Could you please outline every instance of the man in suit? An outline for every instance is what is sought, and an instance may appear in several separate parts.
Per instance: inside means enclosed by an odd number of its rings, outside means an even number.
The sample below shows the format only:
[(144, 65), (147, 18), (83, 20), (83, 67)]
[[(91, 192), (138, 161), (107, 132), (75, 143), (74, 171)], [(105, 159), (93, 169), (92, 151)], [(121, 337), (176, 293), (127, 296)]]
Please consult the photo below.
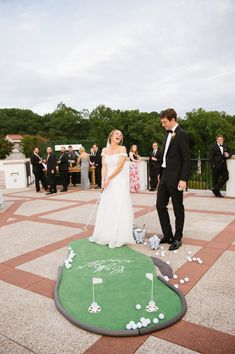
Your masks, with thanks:
[(160, 175), (161, 161), (161, 153), (158, 147), (158, 143), (157, 142), (153, 142), (152, 147), (153, 150), (151, 152), (149, 156), (149, 166), (150, 184), (150, 191), (155, 191), (156, 189), (158, 180), (157, 180), (159, 173)]
[(33, 153), (30, 160), (33, 168), (33, 173), (35, 177), (35, 182), (36, 192), (40, 192), (40, 182), (39, 184), (40, 180), (45, 191), (49, 190), (48, 189), (47, 183), (46, 180), (43, 169), (44, 169), (42, 159), (39, 154), (39, 148), (37, 147), (35, 147), (33, 151)]
[(61, 155), (58, 162), (60, 175), (61, 177), (62, 184), (63, 188), (62, 187), (61, 192), (65, 192), (67, 191), (68, 183), (68, 154), (66, 153), (66, 149), (63, 145), (61, 148)]
[[(74, 146), (70, 145), (68, 147), (68, 162), (70, 166), (71, 167), (75, 167), (77, 163), (77, 160), (79, 155), (76, 150), (75, 152), (73, 149), (73, 147)], [(78, 173), (76, 172), (72, 172), (74, 173), (69, 173), (67, 174), (68, 178), (68, 184), (70, 184), (70, 178), (71, 176), (73, 186), (76, 187), (76, 183), (78, 182)]]
[[(190, 171), (190, 155), (188, 137), (185, 131), (177, 124), (177, 114), (174, 109), (170, 108), (163, 111), (160, 116), (162, 126), (164, 127), (167, 133), (163, 149), (163, 155), (160, 176), (160, 182), (158, 188), (157, 199), (157, 203), (156, 205), (162, 230), (163, 236), (161, 243), (169, 243), (170, 245), (169, 250), (172, 251), (178, 249), (182, 243), (184, 220), (185, 217), (183, 201), (183, 193), (186, 189)], [(175, 233), (173, 234), (167, 207), (171, 197), (175, 218)]]
[(216, 142), (212, 147), (209, 154), (209, 160), (211, 165), (212, 171), (213, 186), (212, 191), (216, 198), (217, 197), (223, 197), (223, 196), (220, 191), (224, 184), (228, 181), (229, 177), (226, 160), (232, 156), (232, 154), (229, 148), (225, 146), (224, 145), (224, 139), (223, 135), (218, 135), (216, 138)]
[(94, 144), (93, 146), (94, 154), (93, 161), (96, 168), (95, 171), (96, 185), (97, 183), (96, 189), (100, 189), (101, 187), (101, 178), (102, 160), (101, 153), (99, 149), (97, 144)]
[(57, 193), (56, 182), (56, 171), (57, 161), (56, 157), (53, 153), (53, 151), (51, 147), (48, 147), (47, 150), (47, 161), (46, 159), (47, 167), (47, 171), (49, 179), (50, 186), (49, 191), (45, 194), (47, 195), (55, 193)]

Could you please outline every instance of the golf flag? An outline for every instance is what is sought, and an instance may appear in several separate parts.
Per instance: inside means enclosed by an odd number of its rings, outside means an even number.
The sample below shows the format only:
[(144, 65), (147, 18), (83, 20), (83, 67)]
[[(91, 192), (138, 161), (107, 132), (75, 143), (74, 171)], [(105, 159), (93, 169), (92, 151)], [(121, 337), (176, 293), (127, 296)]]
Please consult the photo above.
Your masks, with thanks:
[(101, 278), (97, 278), (93, 277), (92, 279), (92, 283), (95, 284), (99, 284), (103, 282), (103, 279)]
[(146, 273), (146, 278), (152, 281), (153, 281), (153, 273)]

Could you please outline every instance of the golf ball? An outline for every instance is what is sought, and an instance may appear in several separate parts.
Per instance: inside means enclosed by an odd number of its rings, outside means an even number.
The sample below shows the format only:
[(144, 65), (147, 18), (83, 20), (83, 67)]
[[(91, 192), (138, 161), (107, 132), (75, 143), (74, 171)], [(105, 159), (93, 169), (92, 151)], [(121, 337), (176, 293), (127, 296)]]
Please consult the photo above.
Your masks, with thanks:
[(140, 304), (136, 304), (136, 309), (139, 310), (141, 309), (141, 305)]
[(132, 327), (130, 323), (129, 322), (126, 326), (127, 331), (128, 330), (131, 330)]
[(146, 321), (147, 320), (143, 317), (142, 316), (140, 320), (142, 323)]
[(166, 316), (162, 313), (161, 313), (158, 315), (159, 319), (163, 320), (165, 317)]
[(133, 324), (132, 327), (133, 330), (136, 330), (137, 328), (137, 324)]
[(179, 283), (180, 281), (180, 284), (184, 284), (184, 279), (180, 279)]
[(143, 323), (142, 321), (142, 326), (145, 327), (149, 326), (148, 325), (146, 321), (144, 321)]
[(159, 323), (159, 319), (158, 318), (154, 318), (153, 321), (154, 324), (158, 324)]
[(146, 322), (148, 325), (151, 323), (151, 320), (148, 318), (147, 317)]
[(175, 273), (173, 276), (174, 279), (177, 279), (178, 277)]
[(130, 321), (129, 323), (132, 327), (135, 323), (134, 321)]
[(169, 277), (168, 276), (164, 276), (164, 279), (167, 281), (169, 281)]
[(138, 329), (142, 328), (142, 323), (140, 322), (137, 323), (137, 328), (140, 328)]
[(174, 252), (175, 254), (179, 252), (177, 250), (173, 250), (173, 254)]
[(188, 276), (187, 278), (186, 276), (184, 279), (185, 282), (188, 282), (189, 280)]
[(169, 265), (170, 263), (170, 261), (165, 262)]
[(188, 254), (192, 254), (192, 250), (191, 252), (189, 249)]
[(160, 250), (164, 250), (164, 246), (159, 247), (162, 249)]
[(177, 288), (179, 287), (178, 284), (174, 284), (174, 287)]
[(195, 261), (198, 259), (195, 257), (193, 257), (192, 260)]
[(190, 262), (192, 262), (192, 258), (191, 257), (187, 257), (187, 261)]

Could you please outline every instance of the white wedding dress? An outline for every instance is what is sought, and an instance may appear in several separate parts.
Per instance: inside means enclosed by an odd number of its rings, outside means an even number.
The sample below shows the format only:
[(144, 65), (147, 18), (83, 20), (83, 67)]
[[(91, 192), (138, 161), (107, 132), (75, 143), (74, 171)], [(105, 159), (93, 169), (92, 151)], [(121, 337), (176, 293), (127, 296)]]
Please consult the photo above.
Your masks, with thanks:
[[(103, 191), (101, 196), (96, 218), (96, 222), (93, 236), (88, 239), (92, 242), (104, 245), (108, 245), (111, 248), (119, 247), (126, 244), (134, 243), (133, 232), (133, 222), (134, 218), (131, 197), (130, 197), (129, 174), (129, 169), (127, 163), (125, 163), (120, 173), (111, 180), (106, 190)], [(103, 153), (103, 154), (107, 168), (107, 176), (110, 176), (117, 167), (120, 156), (126, 156), (126, 154), (122, 153), (112, 155), (108, 155)]]

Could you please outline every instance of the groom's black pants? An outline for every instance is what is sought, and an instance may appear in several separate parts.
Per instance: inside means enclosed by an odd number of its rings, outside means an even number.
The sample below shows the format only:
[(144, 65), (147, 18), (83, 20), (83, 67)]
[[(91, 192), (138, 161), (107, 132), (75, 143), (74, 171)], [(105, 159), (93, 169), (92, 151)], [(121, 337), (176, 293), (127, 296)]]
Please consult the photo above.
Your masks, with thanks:
[[(184, 213), (183, 196), (183, 192), (178, 190), (178, 188), (169, 184), (166, 179), (165, 171), (163, 171), (158, 189), (157, 196), (157, 201), (156, 206), (163, 234), (166, 239), (181, 240), (183, 233), (184, 219), (185, 215)], [(173, 234), (168, 211), (168, 204), (171, 197), (175, 218), (175, 233), (173, 238)]]

